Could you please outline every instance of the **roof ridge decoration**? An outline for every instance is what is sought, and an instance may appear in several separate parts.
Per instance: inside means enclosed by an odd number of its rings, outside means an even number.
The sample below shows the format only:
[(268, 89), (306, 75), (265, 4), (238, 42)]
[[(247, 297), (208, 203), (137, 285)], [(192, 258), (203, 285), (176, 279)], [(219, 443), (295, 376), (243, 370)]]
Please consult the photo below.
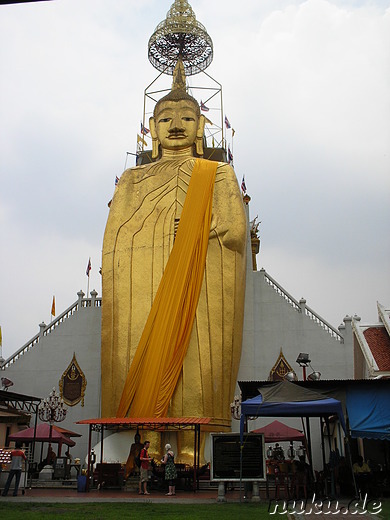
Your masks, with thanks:
[(374, 373), (379, 370), (373, 354), (363, 333), (364, 326), (359, 324), (359, 322), (354, 319), (352, 321), (352, 329), (355, 334), (358, 344), (364, 357), (369, 371), (370, 377), (373, 377)]
[(187, 0), (175, 0), (167, 14), (166, 19), (159, 23), (149, 40), (148, 47), (148, 56), (149, 60), (155, 68), (161, 72), (172, 76), (179, 57), (182, 59), (186, 76), (193, 75), (205, 70), (210, 64), (213, 58), (213, 43), (204, 26), (196, 20), (196, 16)]
[(387, 331), (387, 332), (390, 336), (390, 311), (383, 306), (383, 305), (378, 302), (377, 303), (378, 316), (385, 327)]

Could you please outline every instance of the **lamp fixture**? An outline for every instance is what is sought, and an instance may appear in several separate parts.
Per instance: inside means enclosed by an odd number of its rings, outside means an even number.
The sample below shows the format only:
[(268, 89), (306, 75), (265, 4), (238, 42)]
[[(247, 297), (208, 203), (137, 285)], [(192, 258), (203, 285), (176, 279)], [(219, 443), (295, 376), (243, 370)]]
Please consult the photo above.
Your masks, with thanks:
[[(241, 406), (242, 396), (237, 396), (236, 394), (233, 401), (230, 405), (231, 414), (234, 419), (239, 420), (241, 419)], [(245, 417), (249, 420), (253, 420), (257, 419), (257, 416), (247, 416)]]
[(305, 353), (300, 353), (296, 361), (301, 367), (307, 367), (311, 362), (311, 360), (309, 358), (309, 354)]
[(295, 458), (296, 450), (294, 448), (293, 442), (294, 441), (290, 440), (290, 443), (287, 454), (289, 459), (292, 460)]
[[(317, 371), (315, 371), (311, 365), (311, 361), (309, 357), (309, 354), (305, 353), (299, 353), (298, 358), (297, 356), (296, 362), (302, 367), (303, 371), (303, 380), (305, 381), (306, 379), (312, 381), (319, 381), (321, 377), (321, 373)], [(312, 369), (312, 373), (306, 377), (306, 370), (308, 366)]]
[(40, 419), (45, 422), (49, 422), (51, 426), (55, 422), (60, 422), (64, 420), (66, 416), (67, 410), (64, 406), (64, 403), (61, 397), (56, 393), (55, 388), (53, 388), (52, 392), (50, 392), (49, 396), (41, 401), (38, 407), (38, 415)]
[(233, 402), (230, 405), (231, 414), (234, 419), (239, 420), (240, 420), (241, 412), (241, 397), (236, 395), (234, 398)]
[(311, 381), (319, 381), (321, 377), (321, 373), (317, 371), (313, 371), (312, 373), (307, 376), (307, 379)]
[(287, 372), (284, 376), (284, 380), (291, 382), (297, 381), (299, 379), (294, 371), (289, 371), (291, 372)]

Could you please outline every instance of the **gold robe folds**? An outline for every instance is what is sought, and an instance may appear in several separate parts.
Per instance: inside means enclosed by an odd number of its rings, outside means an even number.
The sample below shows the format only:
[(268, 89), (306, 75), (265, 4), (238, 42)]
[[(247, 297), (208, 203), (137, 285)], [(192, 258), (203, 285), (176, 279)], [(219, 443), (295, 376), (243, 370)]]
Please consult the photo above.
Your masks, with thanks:
[[(102, 416), (115, 416), (127, 375), (134, 356), (172, 248), (195, 161), (194, 158), (161, 159), (153, 164), (130, 169), (123, 174), (113, 199), (104, 237), (102, 273), (103, 278), (102, 341)], [(204, 416), (213, 418), (213, 423), (222, 427), (230, 425), (230, 406), (240, 358), (244, 299), (246, 222), (242, 199), (233, 170), (228, 165), (220, 163), (217, 169), (213, 199), (212, 214), (205, 270), (194, 323), (187, 352), (185, 356), (181, 373), (168, 410), (168, 416)], [(148, 366), (143, 366), (143, 372), (148, 378)], [(129, 415), (134, 416), (130, 407)]]

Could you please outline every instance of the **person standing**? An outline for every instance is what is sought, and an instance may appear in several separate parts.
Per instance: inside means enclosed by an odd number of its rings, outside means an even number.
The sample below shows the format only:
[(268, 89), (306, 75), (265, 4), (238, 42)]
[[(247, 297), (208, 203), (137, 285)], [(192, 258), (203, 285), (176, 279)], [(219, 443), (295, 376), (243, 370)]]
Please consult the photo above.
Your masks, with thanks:
[(5, 487), (3, 491), (2, 496), (7, 496), (13, 478), (15, 475), (15, 485), (14, 489), (13, 496), (17, 496), (20, 481), (22, 470), (22, 464), (23, 460), (26, 461), (26, 457), (24, 451), (20, 449), (22, 444), (16, 442), (15, 448), (11, 452), (11, 464), (8, 478), (6, 482)]
[(353, 465), (353, 472), (355, 476), (355, 479), (362, 498), (371, 490), (371, 470), (367, 463), (364, 460), (362, 456), (358, 456), (357, 461)]
[(68, 460), (68, 464), (71, 464), (73, 462), (73, 458), (71, 454), (70, 453), (69, 449), (65, 452), (65, 456), (66, 456)]
[[(151, 494), (147, 490), (148, 475), (149, 463), (151, 462), (152, 458), (149, 457), (148, 450), (151, 442), (146, 440), (141, 451), (140, 456), (141, 466), (140, 471), (139, 494), (143, 494), (147, 495)], [(143, 486), (143, 491), (141, 490)]]
[(169, 490), (166, 496), (171, 496), (175, 495), (175, 481), (177, 477), (177, 473), (174, 461), (174, 454), (171, 448), (171, 444), (166, 444), (165, 449), (166, 453), (164, 457), (161, 461), (165, 466), (165, 479), (169, 484)]

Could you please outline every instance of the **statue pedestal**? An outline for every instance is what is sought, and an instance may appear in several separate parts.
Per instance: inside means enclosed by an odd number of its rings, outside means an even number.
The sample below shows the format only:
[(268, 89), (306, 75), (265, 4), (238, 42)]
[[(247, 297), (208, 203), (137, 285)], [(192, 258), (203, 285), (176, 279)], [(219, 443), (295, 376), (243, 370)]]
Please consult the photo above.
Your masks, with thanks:
[(49, 481), (53, 479), (53, 475), (54, 471), (53, 467), (49, 465), (47, 465), (40, 471), (39, 476), (39, 480), (42, 481)]
[(225, 489), (225, 483), (221, 481), (218, 486), (218, 494), (217, 501), (220, 502), (226, 502)]
[(252, 492), (252, 496), (251, 501), (254, 502), (260, 502), (259, 487), (259, 483), (256, 481), (253, 482)]

